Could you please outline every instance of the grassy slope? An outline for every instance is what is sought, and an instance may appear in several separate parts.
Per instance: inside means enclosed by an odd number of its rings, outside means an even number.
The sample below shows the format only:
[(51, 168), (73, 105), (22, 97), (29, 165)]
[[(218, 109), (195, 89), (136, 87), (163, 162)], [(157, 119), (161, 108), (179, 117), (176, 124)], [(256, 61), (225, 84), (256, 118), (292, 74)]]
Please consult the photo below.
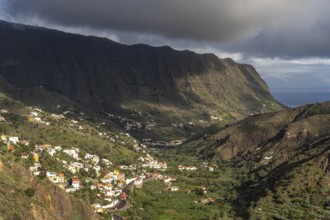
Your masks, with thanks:
[[(83, 151), (92, 153), (96, 153), (116, 162), (125, 159), (136, 158), (138, 155), (126, 147), (133, 144), (133, 139), (120, 134), (120, 131), (114, 129), (110, 131), (96, 123), (92, 123), (87, 121), (80, 121), (79, 123), (84, 129), (79, 131), (78, 126), (70, 126), (72, 123), (70, 119), (58, 120), (52, 119), (48, 113), (40, 113), (44, 119), (50, 122), (50, 127), (44, 124), (28, 123), (27, 116), (33, 109), (28, 108), (21, 104), (11, 99), (1, 95), (0, 100), (0, 106), (5, 109), (8, 109), (10, 113), (6, 116), (9, 120), (0, 124), (0, 133), (12, 136), (18, 136), (22, 139), (27, 139), (33, 144), (49, 144), (70, 147), (78, 147)], [(126, 144), (124, 145), (117, 142), (113, 142), (106, 138), (98, 135), (99, 132), (104, 132), (104, 130), (108, 132), (110, 136), (120, 136), (121, 140)], [(89, 136), (89, 129), (93, 130)]]
[[(0, 202), (0, 216), (5, 219), (93, 219), (98, 219), (91, 210), (90, 204), (86, 204), (86, 200), (75, 199), (53, 184), (46, 179), (40, 180), (38, 178), (32, 177), (27, 168), (31, 165), (29, 161), (20, 158), (20, 151), (24, 148), (28, 149), (28, 147), (18, 147), (14, 153), (8, 153), (5, 145), (1, 143), (0, 166)], [(9, 112), (1, 115), (7, 120), (4, 122), (0, 122), (0, 134), (5, 134), (11, 136), (17, 136), (22, 140), (29, 140), (32, 148), (37, 144), (50, 144), (54, 146), (59, 145), (65, 147), (78, 147), (81, 151), (91, 153), (96, 153), (110, 160), (115, 163), (127, 162), (131, 160), (134, 162), (139, 155), (126, 147), (133, 144), (133, 139), (121, 134), (117, 130), (108, 131), (109, 135), (118, 135), (120, 141), (125, 141), (125, 145), (112, 142), (105, 138), (98, 135), (99, 131), (105, 132), (107, 130), (98, 124), (85, 121), (78, 122), (85, 128), (82, 131), (77, 128), (70, 125), (72, 123), (70, 119), (58, 120), (51, 119), (49, 114), (44, 112), (39, 113), (43, 119), (49, 121), (52, 125), (39, 124), (28, 122), (26, 115), (35, 110), (27, 107), (1, 94), (0, 95), (0, 108), (8, 110)], [(49, 158), (44, 161), (44, 167), (54, 171), (62, 171), (62, 167), (56, 159)], [(31, 188), (35, 190), (34, 196), (30, 197), (25, 194), (25, 189)], [(88, 127), (93, 130), (92, 135), (87, 134)]]

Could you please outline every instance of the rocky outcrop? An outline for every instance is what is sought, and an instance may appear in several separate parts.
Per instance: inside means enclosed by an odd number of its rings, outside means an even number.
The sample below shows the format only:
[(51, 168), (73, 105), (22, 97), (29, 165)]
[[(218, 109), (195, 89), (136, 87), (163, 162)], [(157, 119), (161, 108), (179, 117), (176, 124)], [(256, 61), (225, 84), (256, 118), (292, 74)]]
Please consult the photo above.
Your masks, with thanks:
[[(95, 220), (102, 219), (95, 213), (94, 213), (90, 205), (83, 201), (72, 197), (63, 190), (46, 179), (42, 180), (33, 177), (28, 170), (21, 166), (10, 161), (6, 161), (5, 165), (1, 160), (0, 165), (0, 186), (1, 184), (0, 196), (1, 200), (0, 215), (3, 219), (16, 219), (55, 220), (65, 220), (70, 219)], [(34, 194), (31, 198), (25, 194), (25, 190), (29, 188), (36, 190)]]

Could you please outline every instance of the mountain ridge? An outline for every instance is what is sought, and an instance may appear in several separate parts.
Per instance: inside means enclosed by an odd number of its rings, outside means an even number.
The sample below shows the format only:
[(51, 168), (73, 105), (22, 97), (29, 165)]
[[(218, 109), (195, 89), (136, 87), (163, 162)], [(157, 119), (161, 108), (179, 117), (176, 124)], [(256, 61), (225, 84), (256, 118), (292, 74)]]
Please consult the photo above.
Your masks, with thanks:
[[(138, 112), (145, 113), (162, 128), (155, 131), (146, 131), (150, 133), (159, 133), (163, 136), (169, 135), (168, 130), (173, 130), (170, 125), (177, 122), (187, 125), (191, 121), (199, 129), (212, 123), (211, 116), (223, 119), (225, 124), (245, 117), (251, 114), (255, 114), (282, 109), (284, 107), (273, 99), (266, 84), (251, 65), (237, 64), (232, 59), (220, 59), (212, 54), (204, 54), (200, 55), (190, 51), (177, 51), (167, 46), (163, 47), (151, 47), (143, 44), (133, 45), (123, 45), (104, 38), (77, 35), (41, 28), (9, 24), (5, 22), (0, 27), (0, 74), (7, 82), (20, 89), (39, 87), (63, 95), (89, 109), (124, 113), (126, 116)], [(187, 134), (197, 129), (186, 126), (188, 131), (180, 131)], [(159, 113), (167, 120), (159, 120)], [(143, 116), (143, 121), (147, 121), (148, 117)]]

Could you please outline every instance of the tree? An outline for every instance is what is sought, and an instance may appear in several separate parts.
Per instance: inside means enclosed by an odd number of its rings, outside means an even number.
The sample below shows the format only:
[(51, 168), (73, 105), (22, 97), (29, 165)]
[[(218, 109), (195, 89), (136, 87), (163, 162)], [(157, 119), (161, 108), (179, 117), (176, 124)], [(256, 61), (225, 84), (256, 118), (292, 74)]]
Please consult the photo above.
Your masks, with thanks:
[(42, 181), (46, 176), (46, 172), (45, 171), (41, 171), (39, 175), (39, 177)]
[(200, 195), (200, 196), (204, 194), (204, 190), (201, 188), (197, 188), (194, 190), (196, 195)]
[(79, 169), (79, 174), (84, 177), (87, 177), (88, 176), (88, 172), (84, 169)]

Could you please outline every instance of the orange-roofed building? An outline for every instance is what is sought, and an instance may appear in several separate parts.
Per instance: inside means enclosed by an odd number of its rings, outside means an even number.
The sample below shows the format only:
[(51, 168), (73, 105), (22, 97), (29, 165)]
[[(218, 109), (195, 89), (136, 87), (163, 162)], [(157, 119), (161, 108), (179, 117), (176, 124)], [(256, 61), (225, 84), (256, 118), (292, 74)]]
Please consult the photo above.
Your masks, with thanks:
[(127, 194), (124, 192), (122, 192), (120, 197), (121, 197), (122, 200), (126, 200), (127, 198)]
[(15, 147), (11, 145), (9, 145), (8, 147), (7, 145), (7, 150), (11, 152), (15, 151)]
[(81, 188), (80, 187), (80, 181), (78, 177), (77, 176), (73, 176), (75, 177), (72, 177), (72, 186), (77, 189)]

